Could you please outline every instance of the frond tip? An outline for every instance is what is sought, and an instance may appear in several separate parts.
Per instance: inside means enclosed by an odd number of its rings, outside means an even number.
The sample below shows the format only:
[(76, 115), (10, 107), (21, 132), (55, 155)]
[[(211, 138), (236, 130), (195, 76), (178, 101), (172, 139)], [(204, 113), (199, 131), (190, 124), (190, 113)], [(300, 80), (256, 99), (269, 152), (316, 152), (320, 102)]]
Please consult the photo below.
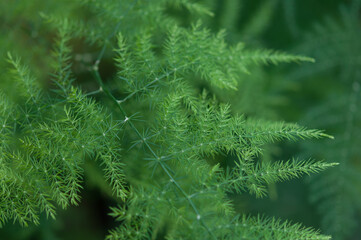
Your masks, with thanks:
[(237, 223), (241, 226), (237, 232), (238, 232), (240, 239), (291, 239), (306, 240), (313, 239), (324, 240), (328, 240), (332, 238), (329, 236), (322, 235), (317, 231), (309, 227), (304, 227), (300, 224), (293, 224), (288, 221), (281, 221), (280, 219), (264, 217), (259, 215), (256, 217), (252, 217), (244, 215), (238, 218), (235, 222), (235, 226)]
[(309, 175), (312, 173), (317, 173), (331, 167), (339, 165), (336, 163), (326, 163), (328, 162), (310, 160), (298, 161), (293, 159), (288, 161), (278, 161), (274, 163), (268, 162), (262, 162), (252, 167), (239, 166), (240, 170), (230, 176), (222, 183), (228, 191), (233, 191), (240, 192), (246, 189), (252, 194), (254, 194), (258, 197), (264, 197), (267, 193), (266, 184), (281, 182), (301, 177), (303, 175)]
[(15, 82), (17, 89), (19, 95), (26, 98), (34, 103), (37, 103), (41, 94), (41, 89), (38, 83), (34, 77), (30, 74), (29, 68), (21, 64), (21, 59), (17, 57), (13, 57), (13, 56), (9, 51), (7, 54), (8, 59), (7, 60), (9, 64), (11, 64), (12, 68), (10, 69), (10, 73), (12, 76)]
[(260, 49), (256, 50), (248, 50), (243, 53), (242, 58), (246, 61), (260, 65), (261, 64), (271, 64), (269, 63), (276, 65), (280, 63), (287, 63), (294, 62), (298, 63), (303, 62), (310, 62), (312, 63), (316, 61), (312, 58), (308, 57), (299, 55), (294, 55), (281, 52), (272, 50), (265, 49), (261, 50)]

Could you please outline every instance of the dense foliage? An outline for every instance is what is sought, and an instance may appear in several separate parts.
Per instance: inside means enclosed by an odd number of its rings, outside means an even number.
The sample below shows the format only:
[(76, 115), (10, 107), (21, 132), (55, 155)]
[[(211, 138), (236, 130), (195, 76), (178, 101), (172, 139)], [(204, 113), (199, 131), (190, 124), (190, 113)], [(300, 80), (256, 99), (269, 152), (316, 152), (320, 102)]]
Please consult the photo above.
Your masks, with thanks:
[[(314, 239), (351, 239), (356, 236), (361, 202), (358, 198), (361, 192), (359, 136), (360, 56), (361, 51), (360, 0), (349, 1), (342, 5), (337, 1), (329, 1), (325, 4), (307, 1), (302, 5), (296, 1), (184, 0), (138, 0), (12, 1), (0, 0), (0, 54), (3, 59), (0, 63), (0, 239)], [(283, 182), (306, 176), (307, 185), (300, 181)], [(308, 14), (309, 7), (316, 10), (314, 14)], [(322, 14), (331, 16), (326, 19), (320, 18)]]

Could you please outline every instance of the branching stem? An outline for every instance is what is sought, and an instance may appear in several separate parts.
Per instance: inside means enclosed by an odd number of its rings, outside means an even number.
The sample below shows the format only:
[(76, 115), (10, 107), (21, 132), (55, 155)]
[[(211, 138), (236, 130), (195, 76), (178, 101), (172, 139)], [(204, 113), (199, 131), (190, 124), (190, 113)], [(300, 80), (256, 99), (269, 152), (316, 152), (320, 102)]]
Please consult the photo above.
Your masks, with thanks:
[[(169, 178), (171, 182), (172, 182), (185, 198), (192, 208), (196, 215), (198, 220), (212, 237), (213, 239), (217, 239), (215, 235), (213, 233), (205, 223), (201, 217), (199, 210), (197, 208), (194, 203), (185, 191), (180, 185), (174, 178), (168, 170), (165, 165), (166, 164), (161, 161), (158, 162), (158, 163)], [(120, 104), (119, 102), (114, 96), (106, 87), (99, 73), (98, 68), (93, 68), (93, 71), (95, 78), (105, 94), (114, 102), (122, 114), (126, 117), (128, 116), (123, 108)], [(143, 136), (141, 134), (130, 119), (127, 120), (127, 121), (132, 129), (134, 130), (137, 135), (140, 139), (143, 139)], [(152, 148), (147, 141), (143, 141), (145, 145), (151, 153), (156, 159), (159, 159), (158, 155), (155, 152)], [(98, 58), (96, 63), (99, 63), (100, 59), (99, 60)]]

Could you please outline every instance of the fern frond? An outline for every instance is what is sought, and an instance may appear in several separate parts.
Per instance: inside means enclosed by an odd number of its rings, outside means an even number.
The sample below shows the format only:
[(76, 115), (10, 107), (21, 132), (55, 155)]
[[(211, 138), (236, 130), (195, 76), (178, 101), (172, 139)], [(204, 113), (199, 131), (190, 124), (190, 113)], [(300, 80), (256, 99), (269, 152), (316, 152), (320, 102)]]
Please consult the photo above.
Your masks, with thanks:
[(239, 165), (239, 170), (226, 177), (222, 185), (227, 189), (238, 192), (247, 188), (250, 193), (254, 194), (258, 197), (263, 197), (267, 192), (266, 185), (273, 183), (289, 180), (294, 178), (298, 178), (302, 175), (308, 175), (312, 173), (317, 173), (326, 169), (339, 164), (335, 163), (317, 162), (311, 160), (305, 161), (290, 160), (285, 162), (283, 161), (279, 161), (274, 163), (266, 162), (259, 163), (255, 166)]
[(239, 232), (241, 239), (256, 239), (260, 238), (271, 239), (315, 239), (328, 240), (332, 238), (330, 236), (326, 236), (320, 235), (318, 231), (313, 230), (312, 228), (308, 228), (304, 227), (299, 224), (293, 224), (288, 221), (281, 222), (281, 220), (273, 218), (268, 218), (259, 216), (255, 217), (250, 217), (244, 216), (241, 218), (239, 218), (240, 231)]
[(35, 104), (37, 104), (39, 100), (41, 93), (41, 89), (38, 83), (31, 75), (28, 68), (20, 64), (20, 58), (14, 58), (10, 52), (8, 52), (8, 61), (12, 66), (11, 70), (10, 71), (16, 83), (17, 89), (21, 96), (26, 98), (26, 101), (31, 101)]
[[(119, 149), (115, 146), (119, 125), (114, 123), (93, 101), (83, 96), (80, 91), (68, 86), (69, 91), (66, 100), (55, 102), (42, 92), (35, 79), (30, 76), (26, 67), (22, 66), (19, 60), (15, 60), (9, 55), (9, 61), (13, 66), (12, 74), (16, 74), (18, 84), (27, 89), (19, 88), (18, 93), (29, 99), (25, 102), (15, 102), (9, 105), (6, 100), (0, 99), (5, 111), (1, 111), (1, 119), (3, 120), (1, 154), (0, 168), (2, 173), (0, 197), (2, 202), (0, 214), (2, 223), (9, 220), (17, 221), (22, 225), (26, 226), (31, 222), (39, 224), (39, 214), (44, 211), (48, 217), (56, 218), (54, 202), (66, 209), (70, 204), (77, 205), (80, 200), (80, 189), (82, 188), (83, 162), (86, 154), (91, 155), (98, 154), (99, 158), (105, 165), (106, 176), (113, 186), (118, 197), (125, 197), (126, 191), (123, 185), (124, 181), (121, 164), (117, 163), (119, 159)], [(59, 75), (59, 80), (67, 81)], [(70, 71), (66, 67), (61, 71)], [(59, 63), (63, 63), (63, 58)]]
[(256, 142), (271, 142), (278, 141), (283, 139), (292, 140), (296, 140), (297, 138), (301, 139), (318, 138), (324, 138), (324, 137), (328, 138), (333, 139), (333, 137), (329, 135), (324, 133), (324, 131), (320, 130), (311, 129), (307, 129), (296, 124), (291, 123), (279, 122), (273, 122), (256, 119), (248, 119), (245, 124), (246, 125), (245, 130), (245, 137), (249, 136), (248, 137), (252, 139)]
[(264, 64), (266, 65), (271, 63), (272, 64), (276, 65), (280, 63), (284, 63), (297, 62), (295, 63), (304, 62), (314, 62), (316, 61), (312, 58), (304, 56), (294, 55), (271, 50), (256, 50), (252, 51), (245, 51), (241, 58), (248, 62), (252, 62), (256, 64)]
[[(268, 50), (248, 50), (243, 43), (229, 43), (224, 30), (214, 33), (200, 23), (199, 16), (213, 15), (199, 0), (161, 0), (157, 1), (135, 0), (80, 0), (73, 3), (74, 13), (65, 11), (61, 14), (42, 14), (58, 31), (53, 54), (51, 84), (46, 83), (44, 90), (16, 58), (9, 55), (9, 61), (13, 68), (12, 73), (0, 75), (14, 78), (18, 87), (15, 95), (21, 96), (13, 101), (5, 87), (0, 96), (0, 226), (12, 220), (24, 226), (41, 223), (41, 213), (55, 219), (58, 207), (65, 208), (80, 204), (85, 178), (111, 195), (119, 207), (111, 207), (112, 215), (120, 225), (109, 232), (107, 240), (130, 239), (260, 239), (329, 239), (313, 230), (271, 218), (239, 216), (230, 196), (232, 192), (241, 194), (250, 193), (260, 197), (268, 193), (265, 186), (322, 171), (337, 164), (314, 161), (270, 161), (271, 152), (264, 151), (269, 145), (278, 141), (332, 137), (319, 130), (307, 129), (298, 125), (276, 121), (258, 120), (261, 114), (255, 115), (236, 107), (224, 97), (239, 88), (239, 84), (253, 80), (246, 74), (255, 71), (258, 78), (273, 79), (257, 66), (285, 62), (314, 61), (310, 58)], [(252, 29), (244, 31), (254, 36), (265, 28), (274, 11), (275, 1), (268, 1), (251, 20)], [(239, 9), (233, 9), (232, 14), (223, 17), (221, 25), (231, 22), (234, 29)], [(258, 104), (245, 94), (251, 108)], [(242, 4), (232, 0), (225, 9)], [(105, 69), (106, 61), (112, 59), (115, 65), (109, 63), (109, 69)], [(45, 35), (53, 36), (54, 29)], [(259, 87), (256, 81), (252, 87)]]
[(70, 31), (70, 24), (68, 20), (64, 19), (59, 25), (59, 34), (58, 38), (56, 42), (56, 47), (53, 51), (53, 56), (55, 60), (53, 64), (53, 69), (54, 73), (52, 74), (53, 78), (52, 79), (62, 92), (63, 96), (66, 97), (70, 90), (71, 84), (73, 80), (71, 74), (71, 66), (72, 66), (70, 62), (71, 58), (70, 54), (71, 50), (69, 46), (70, 36), (71, 32)]

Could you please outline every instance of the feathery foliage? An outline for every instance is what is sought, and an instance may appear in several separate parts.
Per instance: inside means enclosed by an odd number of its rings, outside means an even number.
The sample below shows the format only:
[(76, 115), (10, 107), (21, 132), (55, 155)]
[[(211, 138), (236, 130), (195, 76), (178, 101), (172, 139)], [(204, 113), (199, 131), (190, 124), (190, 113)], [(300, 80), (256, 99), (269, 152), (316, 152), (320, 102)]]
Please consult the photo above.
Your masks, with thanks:
[[(320, 130), (306, 128), (293, 123), (278, 121), (234, 109), (232, 103), (223, 100), (225, 95), (237, 93), (246, 82), (251, 81), (253, 70), (262, 76), (261, 67), (269, 64), (313, 62), (312, 58), (252, 46), (247, 48), (244, 43), (229, 44), (224, 30), (214, 32), (206, 27), (208, 17), (215, 15), (204, 3), (189, 0), (128, 1), (108, 0), (104, 1), (76, 0), (67, 7), (72, 10), (58, 13), (46, 12), (39, 14), (52, 33), (56, 32), (56, 40), (52, 44), (52, 54), (46, 64), (49, 73), (36, 74), (12, 53), (8, 54), (7, 72), (0, 77), (12, 80), (1, 86), (0, 101), (1, 146), (0, 151), (0, 226), (6, 228), (9, 221), (17, 222), (24, 226), (41, 223), (41, 214), (55, 219), (58, 206), (64, 208), (81, 203), (81, 193), (89, 162), (96, 161), (96, 169), (103, 169), (102, 179), (93, 181), (100, 185), (106, 181), (117, 207), (112, 206), (110, 215), (120, 223), (106, 235), (107, 240), (126, 239), (331, 239), (316, 230), (273, 217), (253, 216), (236, 210), (229, 194), (250, 194), (259, 198), (267, 195), (272, 184), (320, 172), (336, 165), (338, 161), (291, 160), (265, 161), (266, 147), (277, 142), (324, 138), (334, 138)], [(244, 33), (256, 38), (272, 14), (275, 2), (269, 1), (268, 7), (260, 8)], [(225, 26), (238, 19), (234, 11), (228, 18), (224, 15), (219, 26)], [(228, 0), (226, 10), (240, 5)], [(105, 60), (111, 58), (111, 69), (106, 69)], [(182, 19), (182, 13), (191, 17)], [(229, 165), (225, 159), (232, 159)]]

